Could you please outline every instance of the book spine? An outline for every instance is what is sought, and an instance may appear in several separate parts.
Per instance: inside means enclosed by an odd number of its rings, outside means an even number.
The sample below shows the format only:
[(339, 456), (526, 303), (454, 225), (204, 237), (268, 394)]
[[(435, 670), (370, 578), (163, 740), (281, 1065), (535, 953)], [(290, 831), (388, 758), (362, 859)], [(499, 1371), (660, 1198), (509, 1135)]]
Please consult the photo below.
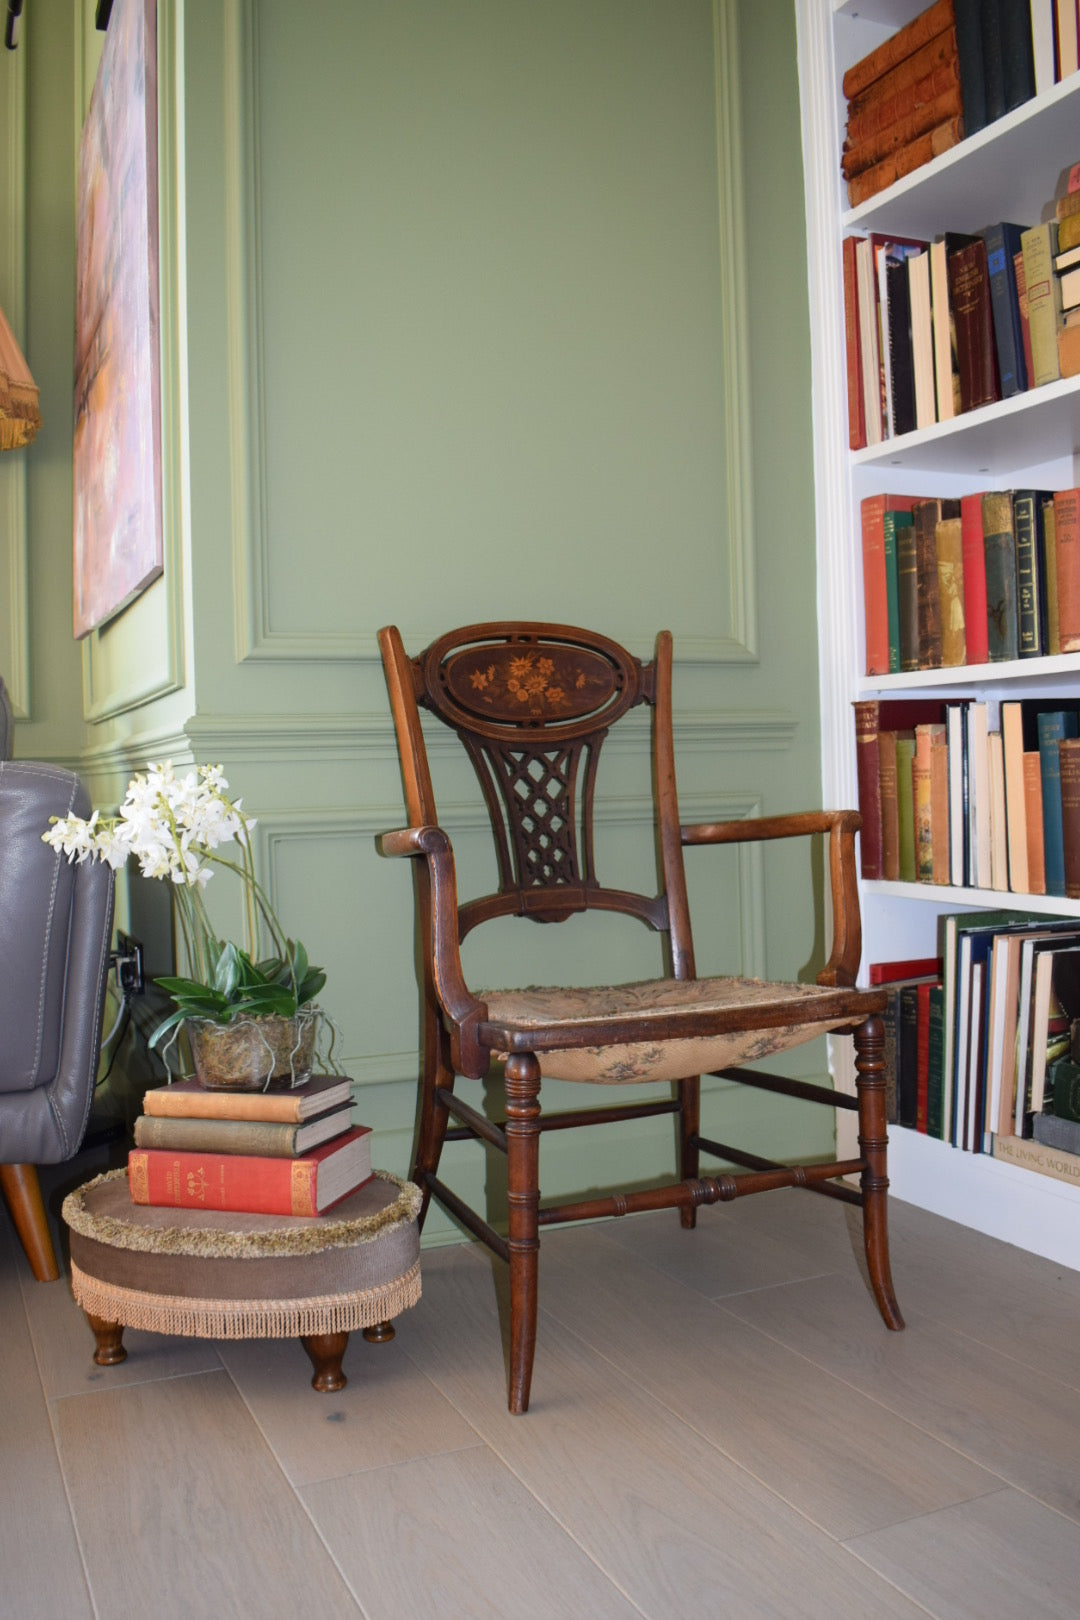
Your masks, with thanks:
[(1047, 633), (1047, 652), (1051, 657), (1061, 654), (1060, 620), (1057, 571), (1056, 516), (1053, 496), (1043, 496), (1041, 511), (1041, 530), (1042, 556), (1045, 578), (1045, 598)]
[(316, 1201), (316, 1164), (306, 1159), (285, 1159), (136, 1148), (128, 1155), (129, 1192), (134, 1203), (161, 1207), (198, 1208), (223, 1211), (312, 1216), (319, 1214)]
[(901, 670), (900, 653), (899, 577), (898, 572), (897, 539), (898, 519), (907, 516), (888, 509), (883, 513), (883, 525), (888, 651), (888, 673), (897, 673)]
[(1005, 98), (1004, 71), (1001, 42), (998, 0), (981, 0), (982, 44), (983, 65), (987, 123), (991, 123), (1003, 116), (1006, 109)]
[(1080, 1186), (1080, 1157), (1040, 1143), (1015, 1136), (995, 1135), (993, 1139), (993, 1157), (1056, 1179)]
[(1070, 898), (1080, 898), (1080, 740), (1065, 738), (1058, 743), (1065, 895)]
[(982, 519), (982, 498), (980, 494), (971, 494), (961, 498), (961, 522), (966, 659), (970, 664), (982, 664), (988, 661), (986, 577)]
[(1018, 251), (1013, 257), (1013, 265), (1017, 296), (1017, 303), (1023, 350), (1026, 382), (1027, 387), (1034, 387), (1034, 364), (1031, 343), (1031, 336), (1023, 256), (1022, 251)]
[(912, 431), (915, 425), (914, 365), (910, 313), (910, 295), (906, 259), (891, 258), (887, 261), (886, 278), (888, 293), (888, 328), (887, 339), (892, 387), (892, 417), (894, 433), (898, 436)]
[(955, 146), (964, 137), (964, 122), (961, 114), (937, 126), (896, 150), (883, 160), (848, 181), (848, 206), (854, 208), (905, 176)]
[(897, 799), (899, 854), (899, 875), (901, 881), (916, 882), (916, 864), (914, 818), (914, 757), (915, 743), (913, 734), (909, 733), (896, 738), (897, 766)]
[(863, 571), (866, 671), (868, 675), (888, 673), (890, 666), (887, 574), (885, 544), (885, 495), (865, 497), (860, 506)]
[(942, 625), (938, 578), (936, 532), (941, 513), (941, 503), (936, 500), (918, 502), (913, 510), (916, 552), (916, 569), (918, 656), (920, 669), (937, 668), (942, 664)]
[(981, 0), (955, 0), (955, 26), (965, 132), (970, 136), (985, 127), (987, 120), (980, 9)]
[(842, 243), (842, 260), (845, 319), (845, 346), (849, 439), (849, 449), (854, 450), (864, 448), (866, 440), (861, 370), (857, 281), (857, 238), (847, 236)]
[(1009, 885), (1014, 893), (1031, 893), (1028, 868), (1023, 752), (1022, 718), (1019, 700), (1002, 702), (1001, 719), (1004, 758)]
[(929, 245), (936, 415), (939, 421), (952, 420), (957, 413), (959, 403), (958, 374), (953, 363), (953, 325), (948, 296), (947, 248), (944, 238), (939, 238)]
[(902, 672), (914, 671), (919, 668), (919, 607), (917, 553), (914, 522), (897, 528), (897, 564), (900, 661)]
[(899, 988), (892, 988), (888, 991), (885, 1009), (882, 1015), (884, 1027), (884, 1046), (886, 1119), (889, 1124), (899, 1124), (899, 1073), (900, 999), (901, 993)]
[(882, 836), (879, 761), (879, 704), (872, 699), (854, 702), (858, 798), (861, 821), (860, 840), (861, 873), (864, 879), (876, 879), (882, 877)]
[(881, 827), (881, 877), (887, 881), (899, 881), (900, 869), (896, 742), (895, 733), (881, 730), (878, 734), (879, 792)]
[(983, 233), (986, 245), (993, 325), (1002, 398), (1008, 398), (1026, 390), (1027, 380), (1013, 257), (1020, 247), (1020, 229), (999, 222)]
[(946, 667), (962, 666), (967, 660), (965, 623), (962, 518), (943, 516), (937, 525), (935, 533), (936, 559), (941, 631), (941, 664)]
[(1052, 221), (1024, 231), (1021, 237), (1033, 366), (1033, 386), (1041, 386), (1060, 377), (1057, 332), (1061, 308), (1060, 297), (1060, 284), (1052, 263), (1057, 249), (1057, 227)]
[(1080, 487), (1056, 492), (1053, 499), (1060, 650), (1063, 654), (1080, 651)]
[(1041, 782), (1044, 858), (1046, 894), (1064, 897), (1065, 893), (1063, 814), (1058, 744), (1064, 738), (1077, 736), (1077, 717), (1074, 711), (1053, 711), (1037, 715)]
[(848, 180), (881, 162), (898, 149), (906, 146), (920, 136), (961, 113), (962, 109), (959, 82), (950, 84), (930, 101), (915, 105), (909, 112), (863, 139), (851, 144), (843, 153), (841, 166), (843, 177)]
[(925, 1135), (928, 1127), (929, 1068), (930, 1056), (930, 985), (921, 983), (916, 989), (916, 1038), (917, 1042), (916, 1073), (916, 1109), (915, 1128)]
[(906, 59), (849, 103), (846, 127), (845, 151), (856, 146), (940, 96), (950, 87), (961, 83), (955, 32), (948, 30)]
[(941, 1140), (944, 1135), (944, 993), (942, 984), (930, 985), (928, 992), (928, 1063), (926, 1129), (928, 1135)]
[(918, 1001), (917, 986), (904, 986), (901, 991), (900, 1006), (898, 1081), (898, 1115), (900, 1124), (915, 1129), (917, 1116), (918, 1072)]
[(1025, 794), (1025, 821), (1027, 836), (1027, 857), (1029, 892), (1033, 894), (1046, 894), (1042, 796), (1041, 762), (1038, 751), (1025, 751), (1023, 759)]
[(987, 607), (988, 655), (990, 661), (1008, 661), (1018, 657), (1018, 621), (1017, 617), (1015, 541), (1011, 492), (987, 492), (982, 497), (982, 510)]
[(929, 726), (920, 725), (915, 728), (915, 753), (912, 773), (915, 840), (916, 881), (926, 883), (933, 883), (933, 841), (931, 807), (931, 739)]
[(1003, 74), (1004, 108), (1006, 114), (1035, 95), (1035, 64), (1030, 0), (996, 0), (999, 14), (998, 21)]
[(256, 1121), (219, 1120), (193, 1117), (181, 1118), (141, 1115), (134, 1122), (134, 1142), (137, 1147), (171, 1149), (196, 1152), (256, 1155), (285, 1158), (295, 1156), (297, 1134), (301, 1127), (297, 1124)]
[(949, 296), (955, 324), (962, 410), (967, 411), (999, 400), (1000, 392), (985, 241), (979, 238), (958, 249), (948, 256)]
[(1045, 649), (1042, 634), (1041, 596), (1037, 555), (1037, 496), (1035, 490), (1019, 490), (1014, 492), (1013, 505), (1017, 585), (1018, 653), (1021, 658), (1043, 656)]
[(946, 886), (952, 881), (950, 855), (949, 816), (948, 751), (945, 725), (934, 725), (931, 730), (930, 768), (931, 869), (933, 883)]
[(844, 74), (842, 84), (844, 96), (850, 100), (923, 46), (930, 40), (954, 26), (954, 11), (953, 0), (936, 0), (933, 4), (852, 66)]

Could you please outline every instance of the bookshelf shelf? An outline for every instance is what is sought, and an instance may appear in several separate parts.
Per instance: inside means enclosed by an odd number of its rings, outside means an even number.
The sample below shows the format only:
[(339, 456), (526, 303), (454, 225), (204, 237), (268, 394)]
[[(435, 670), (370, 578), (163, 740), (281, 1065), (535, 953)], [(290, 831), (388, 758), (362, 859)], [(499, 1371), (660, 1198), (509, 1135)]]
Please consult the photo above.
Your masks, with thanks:
[[(846, 114), (843, 71), (926, 8), (928, 0), (795, 0), (798, 29), (812, 350), (823, 802), (834, 805), (858, 803), (852, 703), (858, 699), (966, 695), (991, 704), (1010, 697), (1057, 696), (1080, 708), (1080, 654), (881, 676), (865, 676), (860, 501), (883, 491), (945, 497), (1012, 488), (1064, 489), (1080, 485), (1080, 378), (1065, 379), (852, 454), (848, 442), (842, 242), (845, 235), (874, 233), (930, 240), (947, 232), (978, 232), (1003, 219), (1030, 225), (1052, 218), (1064, 171), (1080, 158), (1080, 73), (1051, 88), (856, 208), (847, 208), (839, 161)], [(907, 1128), (890, 1128), (889, 1173), (895, 1196), (1080, 1270), (1080, 1187), (986, 1155), (966, 1152)], [(954, 912), (1029, 912), (1080, 920), (1080, 900), (930, 884), (862, 881), (863, 963), (939, 955), (939, 919)], [(836, 1084), (851, 1090), (852, 1077), (836, 1054)]]

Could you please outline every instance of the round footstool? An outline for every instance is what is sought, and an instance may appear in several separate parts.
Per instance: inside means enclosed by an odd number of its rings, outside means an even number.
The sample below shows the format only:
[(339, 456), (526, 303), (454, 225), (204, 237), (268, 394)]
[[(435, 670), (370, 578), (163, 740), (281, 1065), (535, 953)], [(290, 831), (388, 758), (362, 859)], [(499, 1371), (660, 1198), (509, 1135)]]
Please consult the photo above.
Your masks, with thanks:
[(123, 1328), (210, 1338), (299, 1337), (314, 1365), (313, 1387), (321, 1391), (337, 1391), (347, 1382), (340, 1367), (351, 1329), (378, 1343), (394, 1336), (391, 1319), (417, 1302), (421, 1293), (417, 1217), (422, 1197), (417, 1187), (383, 1171), (321, 1218), (271, 1216), (136, 1205), (131, 1202), (125, 1168), (95, 1178), (66, 1197), (61, 1213), (70, 1231), (71, 1280), (75, 1298), (86, 1314), (98, 1342), (93, 1360), (103, 1366), (124, 1360)]

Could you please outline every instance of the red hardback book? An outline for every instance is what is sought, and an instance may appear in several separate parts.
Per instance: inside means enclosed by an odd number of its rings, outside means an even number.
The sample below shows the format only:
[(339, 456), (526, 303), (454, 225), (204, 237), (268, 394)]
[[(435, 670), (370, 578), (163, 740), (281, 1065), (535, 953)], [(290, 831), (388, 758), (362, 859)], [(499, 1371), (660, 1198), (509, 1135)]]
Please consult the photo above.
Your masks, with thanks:
[(867, 675), (890, 673), (887, 580), (885, 542), (885, 511), (912, 512), (914, 497), (878, 494), (863, 499), (860, 505), (863, 570), (866, 670)]
[(961, 532), (963, 579), (965, 651), (967, 664), (981, 664), (989, 662), (987, 615), (987, 599), (981, 492), (961, 497)]
[(153, 1206), (315, 1217), (357, 1189), (371, 1177), (370, 1127), (358, 1126), (298, 1158), (288, 1159), (229, 1154), (143, 1149), (132, 1150), (128, 1159), (129, 1190), (133, 1203)]
[(1058, 613), (1061, 653), (1080, 652), (1080, 487), (1057, 491), (1054, 496), (1056, 569)]
[(869, 983), (871, 987), (895, 983), (899, 981), (920, 978), (939, 979), (943, 972), (943, 960), (940, 956), (931, 958), (911, 959), (871, 963), (868, 972)]

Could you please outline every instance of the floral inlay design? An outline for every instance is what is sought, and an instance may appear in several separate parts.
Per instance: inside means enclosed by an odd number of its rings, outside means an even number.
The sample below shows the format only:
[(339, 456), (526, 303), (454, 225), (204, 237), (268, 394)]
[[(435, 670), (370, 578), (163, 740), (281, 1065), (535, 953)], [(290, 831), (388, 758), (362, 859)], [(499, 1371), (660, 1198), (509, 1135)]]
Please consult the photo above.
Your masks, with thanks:
[(446, 670), (447, 684), (458, 700), (471, 710), (511, 720), (560, 719), (574, 718), (597, 710), (609, 699), (615, 688), (614, 672), (604, 659), (581, 649), (562, 653), (559, 649), (519, 648), (472, 650), (451, 661)]

